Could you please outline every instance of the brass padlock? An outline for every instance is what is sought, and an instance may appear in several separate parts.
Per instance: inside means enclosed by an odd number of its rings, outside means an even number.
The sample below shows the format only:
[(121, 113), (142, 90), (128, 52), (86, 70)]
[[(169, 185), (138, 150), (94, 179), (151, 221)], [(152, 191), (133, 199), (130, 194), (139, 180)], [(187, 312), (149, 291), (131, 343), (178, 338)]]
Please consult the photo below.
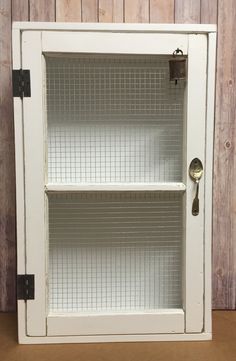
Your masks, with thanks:
[(185, 80), (186, 78), (186, 58), (187, 57), (183, 56), (183, 51), (178, 48), (173, 52), (173, 58), (169, 60), (169, 67), (170, 77), (170, 81), (175, 81), (175, 84), (177, 84), (177, 81), (180, 80)]

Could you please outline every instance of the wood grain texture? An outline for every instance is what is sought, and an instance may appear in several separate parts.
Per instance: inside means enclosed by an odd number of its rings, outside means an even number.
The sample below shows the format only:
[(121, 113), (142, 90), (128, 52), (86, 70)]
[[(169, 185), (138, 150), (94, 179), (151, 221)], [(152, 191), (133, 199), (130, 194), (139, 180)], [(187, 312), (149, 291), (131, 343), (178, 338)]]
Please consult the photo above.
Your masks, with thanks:
[(80, 22), (81, 20), (81, 0), (56, 0), (56, 21), (61, 22), (67, 21), (70, 22)]
[(28, 21), (29, 19), (29, 1), (27, 0), (12, 0), (12, 20), (15, 21)]
[(136, 22), (141, 23), (148, 23), (149, 21), (149, 0), (125, 0), (125, 11), (124, 9), (125, 17), (125, 22), (128, 23), (132, 23)]
[(99, 22), (114, 22), (121, 23), (124, 21), (124, 17), (123, 0), (99, 0)]
[(15, 211), (15, 178), (14, 155), (14, 150), (13, 111), (12, 93), (11, 80), (11, 2), (7, 0), (1, 0), (0, 3), (0, 310), (15, 310), (16, 305), (15, 292), (16, 253)]
[(174, 5), (174, 0), (150, 0), (150, 23), (174, 23), (174, 9), (175, 3)]
[(213, 203), (214, 207), (213, 222), (213, 307), (221, 309), (235, 309), (236, 305), (236, 189), (235, 185), (236, 173), (236, 62), (235, 64), (236, 50), (235, 36), (236, 30), (236, 2), (233, 0), (220, 0), (218, 10), (218, 39), (216, 99), (215, 133), (214, 166), (214, 184)]
[(85, 22), (98, 22), (98, 0), (82, 0), (82, 21)]
[(175, 23), (200, 23), (200, 8), (201, 0), (175, 0)]
[(30, 21), (55, 21), (55, 0), (29, 0), (30, 16)]
[(218, 0), (202, 0), (201, 3), (201, 23), (206, 24), (213, 23), (211, 24), (216, 24), (217, 22), (217, 14)]

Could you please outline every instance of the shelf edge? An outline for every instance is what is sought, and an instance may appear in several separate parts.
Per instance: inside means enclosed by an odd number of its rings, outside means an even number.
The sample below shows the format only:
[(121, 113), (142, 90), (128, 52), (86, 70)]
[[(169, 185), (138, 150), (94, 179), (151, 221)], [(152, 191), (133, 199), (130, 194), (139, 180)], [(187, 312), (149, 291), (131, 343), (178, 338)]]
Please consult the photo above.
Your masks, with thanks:
[(90, 184), (86, 185), (70, 184), (64, 185), (52, 184), (48, 184), (45, 186), (45, 190), (47, 193), (54, 192), (68, 192), (91, 191), (179, 191), (183, 192), (187, 189), (184, 183), (178, 182), (180, 183), (170, 183), (148, 184), (150, 185), (144, 184), (118, 184), (106, 185)]

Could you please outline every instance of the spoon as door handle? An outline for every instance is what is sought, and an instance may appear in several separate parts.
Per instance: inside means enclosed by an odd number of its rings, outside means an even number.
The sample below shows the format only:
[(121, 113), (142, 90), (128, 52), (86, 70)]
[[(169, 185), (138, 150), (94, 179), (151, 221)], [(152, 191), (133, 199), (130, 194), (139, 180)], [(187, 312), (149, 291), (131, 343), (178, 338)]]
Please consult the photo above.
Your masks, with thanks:
[(191, 162), (189, 168), (189, 174), (192, 180), (195, 182), (196, 186), (196, 194), (193, 201), (192, 208), (192, 215), (197, 216), (199, 213), (199, 196), (198, 198), (199, 190), (199, 183), (203, 173), (203, 167), (202, 163), (199, 158), (194, 158)]

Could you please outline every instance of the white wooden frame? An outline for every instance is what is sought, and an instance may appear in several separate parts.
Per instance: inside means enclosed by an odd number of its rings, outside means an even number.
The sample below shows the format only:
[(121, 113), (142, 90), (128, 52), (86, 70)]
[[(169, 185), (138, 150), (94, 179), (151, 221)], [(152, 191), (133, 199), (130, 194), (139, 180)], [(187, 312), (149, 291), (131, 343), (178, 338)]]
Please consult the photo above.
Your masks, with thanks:
[[(206, 138), (201, 140), (205, 142), (205, 172), (206, 176), (205, 187), (205, 221), (203, 225), (205, 234), (204, 247), (204, 319), (199, 325), (199, 333), (191, 333), (191, 328), (186, 329), (186, 333), (181, 333), (176, 329), (173, 334), (163, 332), (163, 334), (132, 334), (132, 329), (129, 334), (109, 335), (64, 336), (48, 336), (38, 335), (35, 331), (35, 337), (27, 336), (25, 320), (26, 320), (26, 309), (24, 301), (18, 301), (18, 331), (20, 343), (45, 343), (78, 342), (141, 341), (150, 340), (202, 340), (211, 338), (211, 222), (211, 210), (212, 198), (211, 194), (212, 172), (212, 156), (214, 105), (215, 48), (216, 46), (216, 27), (213, 25), (172, 25), (162, 24), (158, 25), (128, 24), (90, 24), (30, 23), (13, 23), (13, 68), (18, 69), (24, 66), (27, 68), (27, 64), (22, 63), (21, 42), (21, 37), (24, 30), (36, 30), (35, 35), (35, 41), (38, 35), (37, 30), (42, 30), (51, 34), (52, 40), (55, 33), (59, 31), (74, 31), (79, 30), (87, 34), (91, 32), (117, 32), (128, 36), (130, 32), (139, 34), (162, 33), (163, 36), (168, 36), (164, 33), (171, 34), (183, 34), (184, 36), (197, 33), (206, 34), (208, 50), (207, 67), (207, 85), (206, 90), (207, 96), (206, 119)], [(24, 139), (22, 123), (23, 115), (27, 107), (27, 98), (23, 102), (18, 98), (14, 98), (15, 126), (16, 159), (17, 197), (17, 234), (18, 244), (17, 248), (18, 256), (18, 262), (17, 271), (19, 275), (28, 271), (25, 266), (25, 256), (26, 252), (25, 243), (25, 218), (27, 215), (25, 208), (25, 187), (23, 143)], [(168, 190), (177, 189), (185, 190), (185, 184), (177, 183), (169, 186)], [(53, 43), (44, 43), (45, 50), (50, 47)], [(167, 190), (165, 184), (160, 186), (160, 190)], [(73, 48), (68, 45), (68, 51), (73, 52)], [(47, 185), (47, 191), (51, 191), (54, 189)], [(42, 323), (41, 328), (45, 329), (46, 325)], [(38, 179), (37, 181), (42, 185), (42, 179)], [(46, 268), (43, 263), (38, 266)], [(45, 282), (38, 278), (37, 282)], [(194, 300), (190, 299), (186, 301), (190, 303)], [(39, 296), (45, 298), (45, 293)], [(190, 185), (189, 196), (192, 192)], [(34, 110), (34, 117), (38, 116)], [(33, 328), (30, 335), (34, 335)], [(187, 156), (192, 159), (192, 154)], [(43, 233), (45, 227), (42, 224)], [(43, 112), (38, 109), (39, 114)], [(54, 51), (59, 51), (56, 47)], [(193, 156), (198, 156), (195, 152)], [(197, 297), (194, 301), (198, 302)], [(201, 272), (203, 272), (203, 263)], [(194, 287), (192, 290), (194, 296)], [(38, 107), (42, 107), (41, 103)]]

